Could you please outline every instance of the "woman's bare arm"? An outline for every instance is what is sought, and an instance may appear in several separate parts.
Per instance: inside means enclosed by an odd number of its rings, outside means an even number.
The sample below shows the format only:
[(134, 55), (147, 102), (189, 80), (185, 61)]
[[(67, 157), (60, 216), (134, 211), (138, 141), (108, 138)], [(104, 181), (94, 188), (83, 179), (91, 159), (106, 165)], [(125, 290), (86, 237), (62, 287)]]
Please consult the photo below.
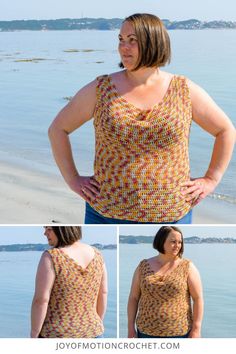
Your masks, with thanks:
[(108, 287), (107, 276), (107, 272), (105, 264), (103, 266), (103, 273), (101, 282), (98, 295), (97, 302), (97, 312), (100, 318), (103, 320), (105, 316), (107, 305)]
[(99, 184), (91, 177), (80, 176), (75, 164), (69, 138), (69, 134), (76, 130), (82, 125), (93, 117), (96, 101), (96, 82), (95, 80), (81, 89), (73, 98), (58, 114), (49, 128), (49, 137), (54, 157), (62, 175), (66, 182), (72, 190), (80, 195), (83, 199), (88, 200), (93, 199), (99, 191)]
[(190, 266), (188, 280), (188, 286), (191, 298), (192, 298), (193, 302), (193, 321), (192, 328), (190, 333), (189, 338), (197, 338), (201, 337), (201, 327), (203, 316), (203, 297), (202, 286), (200, 276), (198, 271), (196, 267), (191, 263), (190, 262)]
[(190, 181), (186, 181), (183, 185), (184, 189), (183, 194), (186, 195), (186, 200), (192, 201), (194, 206), (198, 203), (214, 190), (220, 181), (230, 161), (233, 151), (236, 136), (235, 129), (227, 116), (217, 105), (205, 91), (197, 85), (190, 81), (188, 81), (191, 96), (193, 116), (193, 120), (203, 129), (215, 137), (215, 141), (211, 159), (209, 166), (204, 176), (199, 178), (195, 178)]
[(31, 338), (37, 338), (40, 332), (44, 322), (47, 312), (48, 305), (50, 298), (51, 291), (55, 280), (55, 273), (52, 262), (50, 254), (48, 252), (44, 252), (40, 260), (36, 276), (35, 289), (34, 297), (33, 299), (31, 311)]
[(140, 289), (140, 285), (139, 266), (135, 271), (133, 276), (131, 288), (129, 296), (127, 309), (128, 319), (128, 338), (136, 338), (137, 336), (135, 325), (135, 322), (138, 309), (138, 305), (140, 297), (141, 292)]

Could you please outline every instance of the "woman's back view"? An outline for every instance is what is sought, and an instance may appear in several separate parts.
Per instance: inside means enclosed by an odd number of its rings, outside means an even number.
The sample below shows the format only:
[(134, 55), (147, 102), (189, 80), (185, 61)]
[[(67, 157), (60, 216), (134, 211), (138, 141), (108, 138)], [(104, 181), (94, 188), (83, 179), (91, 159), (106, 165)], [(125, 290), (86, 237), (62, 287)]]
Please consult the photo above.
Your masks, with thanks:
[(102, 334), (104, 330), (102, 322), (96, 311), (97, 298), (103, 273), (103, 260), (101, 255), (98, 251), (94, 249), (94, 257), (86, 268), (81, 267), (76, 261), (60, 249), (55, 248), (49, 251), (53, 264), (56, 276), (52, 290), (46, 318), (40, 334), (42, 337), (89, 338), (96, 337)]
[[(37, 297), (45, 298), (45, 295), (49, 294), (48, 298), (47, 307), (38, 336), (42, 338), (92, 338), (101, 336), (104, 330), (102, 320), (106, 306), (106, 274), (104, 262), (100, 253), (96, 248), (83, 244), (79, 241), (76, 241), (71, 244), (63, 247), (56, 247), (44, 252), (40, 262), (36, 279), (36, 287), (35, 296), (32, 307), (32, 327), (40, 321), (36, 319), (37, 307)], [(50, 227), (45, 233), (48, 238), (49, 244), (53, 245), (54, 243), (52, 232), (56, 235)]]

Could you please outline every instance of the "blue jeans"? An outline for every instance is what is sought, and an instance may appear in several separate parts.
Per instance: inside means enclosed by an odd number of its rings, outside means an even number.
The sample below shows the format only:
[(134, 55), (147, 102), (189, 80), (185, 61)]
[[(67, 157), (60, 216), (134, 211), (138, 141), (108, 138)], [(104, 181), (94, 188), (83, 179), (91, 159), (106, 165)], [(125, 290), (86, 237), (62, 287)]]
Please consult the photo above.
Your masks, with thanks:
[[(94, 337), (97, 338), (104, 338), (104, 335), (102, 333), (101, 335)], [(39, 334), (38, 338), (46, 338), (44, 337), (43, 337)]]
[(165, 337), (153, 336), (140, 332), (137, 328), (137, 337), (140, 338), (188, 338), (190, 331), (185, 334), (186, 335), (180, 336), (167, 336)]
[(157, 222), (142, 222), (126, 220), (119, 219), (113, 218), (109, 218), (101, 215), (86, 202), (85, 220), (84, 224), (191, 224), (192, 222), (192, 210), (189, 211), (184, 217), (177, 221), (173, 222), (155, 223)]

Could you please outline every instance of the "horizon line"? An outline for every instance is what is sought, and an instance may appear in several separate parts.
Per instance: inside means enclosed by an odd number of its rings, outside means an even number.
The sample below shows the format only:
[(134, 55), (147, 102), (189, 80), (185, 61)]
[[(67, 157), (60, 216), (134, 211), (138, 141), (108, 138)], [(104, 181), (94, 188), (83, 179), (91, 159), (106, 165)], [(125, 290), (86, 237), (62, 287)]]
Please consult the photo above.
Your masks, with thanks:
[[(44, 20), (48, 21), (52, 20), (56, 20), (73, 19), (71, 20), (80, 19), (104, 19), (108, 20), (115, 19), (123, 19), (126, 17), (94, 17), (84, 16), (82, 17), (71, 17), (49, 18), (27, 18), (15, 19), (1, 20), (0, 18), (0, 22), (19, 21), (44, 21)], [(217, 19), (201, 20), (197, 18), (193, 18), (192, 17), (188, 18), (175, 20), (171, 20), (168, 18), (161, 18), (162, 22), (164, 20), (168, 20), (172, 22), (179, 22), (193, 20), (197, 20), (201, 22), (221, 21), (232, 22), (236, 22), (236, 18), (235, 20), (229, 19)]]

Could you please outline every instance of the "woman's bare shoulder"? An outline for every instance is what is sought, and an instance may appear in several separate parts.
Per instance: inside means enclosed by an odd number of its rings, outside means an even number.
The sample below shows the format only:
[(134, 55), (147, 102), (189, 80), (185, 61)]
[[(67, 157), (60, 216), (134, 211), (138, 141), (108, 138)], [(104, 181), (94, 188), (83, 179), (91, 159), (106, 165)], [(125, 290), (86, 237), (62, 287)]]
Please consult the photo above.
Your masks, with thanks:
[(172, 79), (176, 76), (178, 76), (178, 75), (168, 72), (161, 70), (159, 70), (161, 80), (164, 82), (166, 82), (170, 83)]
[(210, 98), (210, 97), (203, 87), (202, 87), (190, 79), (191, 78), (185, 77), (187, 84), (189, 88), (190, 92), (192, 98), (197, 97), (195, 98), (205, 99), (209, 100)]
[(139, 264), (138, 267), (138, 269), (141, 265), (141, 267), (146, 265), (149, 264), (149, 265), (153, 264), (153, 261), (154, 263), (156, 258), (154, 255), (154, 257), (142, 259)]
[(50, 250), (47, 250), (42, 253), (44, 254), (42, 254), (39, 262), (38, 271), (42, 271), (43, 272), (47, 270), (50, 270), (53, 266), (53, 261), (52, 256)]
[(97, 82), (97, 78), (96, 78), (92, 81), (91, 81), (85, 85), (81, 88), (79, 90), (77, 93), (77, 94), (79, 93), (80, 94), (95, 93), (96, 91)]
[(125, 71), (126, 70), (121, 70), (119, 71), (110, 73), (108, 76), (109, 76), (113, 79), (114, 78), (119, 78), (123, 76)]
[(170, 79), (174, 77), (174, 76), (178, 76), (178, 74), (173, 73), (165, 71), (166, 70), (160, 70), (161, 75), (165, 78), (169, 78)]
[(52, 258), (52, 254), (55, 253), (55, 248), (53, 248), (51, 249), (46, 250), (42, 253), (41, 258), (41, 259), (46, 260), (51, 260)]
[(195, 264), (190, 260), (188, 260), (188, 266), (189, 276), (193, 276), (194, 277), (198, 275), (199, 275), (199, 271)]

